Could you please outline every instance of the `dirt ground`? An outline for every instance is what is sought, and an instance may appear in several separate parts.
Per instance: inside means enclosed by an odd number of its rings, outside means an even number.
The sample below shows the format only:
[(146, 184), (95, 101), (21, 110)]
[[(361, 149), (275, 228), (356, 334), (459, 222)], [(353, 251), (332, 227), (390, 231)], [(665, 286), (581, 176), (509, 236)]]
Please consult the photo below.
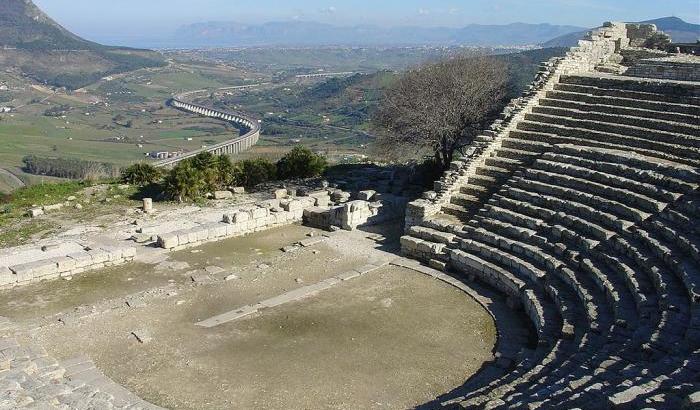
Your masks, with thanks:
[[(370, 263), (381, 264), (395, 258), (397, 229), (380, 229), (381, 237), (364, 232), (340, 233), (310, 247), (284, 253), (280, 248), (322, 232), (295, 225), (176, 252), (157, 264), (132, 264), (74, 277), (72, 281), (52, 281), (0, 293), (0, 314), (34, 329), (33, 336), (60, 360), (87, 354), (104, 373), (143, 398), (161, 406), (176, 409), (355, 409), (408, 408), (424, 403), (461, 384), (489, 358), (497, 338), (493, 320), (477, 302), (455, 288), (411, 270), (389, 265), (308, 298), (261, 311), (254, 315), (209, 329), (196, 326), (195, 322), (308, 285)], [(147, 343), (140, 343), (131, 332), (141, 335)]]

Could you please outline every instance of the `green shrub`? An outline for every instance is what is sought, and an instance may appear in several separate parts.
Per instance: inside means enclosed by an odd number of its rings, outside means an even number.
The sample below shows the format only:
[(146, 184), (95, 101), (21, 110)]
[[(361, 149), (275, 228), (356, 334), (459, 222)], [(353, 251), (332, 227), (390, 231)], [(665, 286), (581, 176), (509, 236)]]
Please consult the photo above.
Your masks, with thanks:
[(312, 152), (310, 149), (300, 146), (296, 146), (277, 163), (277, 175), (280, 179), (309, 178), (321, 175), (326, 169), (328, 164), (325, 158)]
[(148, 163), (139, 163), (130, 166), (124, 169), (121, 174), (122, 180), (126, 183), (132, 184), (141, 187), (158, 182), (163, 176), (163, 171), (160, 169)]
[(276, 165), (268, 160), (259, 157), (258, 159), (246, 160), (240, 162), (236, 164), (235, 180), (237, 183), (246, 187), (250, 187), (276, 179)]
[(188, 201), (193, 201), (199, 199), (206, 193), (207, 187), (207, 183), (201, 170), (195, 167), (192, 160), (184, 160), (174, 167), (165, 178), (163, 186), (165, 195), (172, 199), (176, 199), (181, 202)]

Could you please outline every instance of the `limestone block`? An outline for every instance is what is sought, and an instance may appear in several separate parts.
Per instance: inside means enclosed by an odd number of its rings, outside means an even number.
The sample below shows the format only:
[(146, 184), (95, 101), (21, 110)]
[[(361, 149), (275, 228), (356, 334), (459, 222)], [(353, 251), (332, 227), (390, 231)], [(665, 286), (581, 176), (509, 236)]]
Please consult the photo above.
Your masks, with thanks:
[(108, 252), (103, 249), (95, 249), (88, 251), (92, 258), (92, 263), (95, 264), (99, 264), (107, 262), (111, 261), (110, 260), (110, 256)]
[(233, 187), (232, 190), (233, 193), (236, 194), (244, 194), (245, 192), (245, 188), (243, 187)]
[(57, 267), (59, 272), (64, 273), (62, 272), (67, 272), (75, 269), (76, 267), (76, 261), (73, 259), (67, 256), (63, 257), (56, 258)]
[(206, 241), (209, 239), (209, 230), (205, 227), (199, 227), (196, 231), (195, 230), (197, 238), (197, 242), (201, 242)]
[(28, 211), (29, 216), (33, 218), (38, 217), (42, 215), (44, 215), (44, 210), (40, 208), (33, 208)]
[(31, 262), (30, 263), (22, 264), (8, 267), (15, 275), (16, 281), (20, 283), (26, 282), (32, 280), (34, 276), (33, 271), (33, 266)]
[(363, 190), (365, 191), (360, 191), (358, 194), (358, 199), (360, 200), (369, 201), (376, 195), (376, 191), (372, 190)]
[(127, 246), (122, 248), (122, 256), (124, 259), (128, 259), (130, 260), (136, 257), (137, 251), (136, 247), (131, 246)]
[(0, 287), (3, 286), (11, 284), (16, 282), (16, 277), (15, 275), (8, 267), (0, 266)]
[(230, 224), (225, 227), (226, 231), (226, 236), (230, 236), (229, 237), (237, 235), (242, 232), (242, 228), (241, 224)]
[(80, 251), (82, 252), (77, 252), (66, 255), (75, 261), (75, 269), (85, 268), (93, 264), (92, 256), (87, 251)]
[(232, 220), (234, 224), (244, 223), (248, 221), (251, 217), (250, 213), (243, 211), (239, 211), (234, 214)]
[(260, 207), (255, 209), (252, 212), (252, 218), (255, 219), (264, 218), (268, 216), (269, 214), (269, 209)]
[(296, 211), (300, 209), (303, 209), (303, 203), (299, 200), (290, 200), (292, 201), (287, 201), (283, 203), (281, 203), (283, 209), (287, 211)]
[(278, 208), (279, 208), (281, 200), (279, 199), (269, 199), (271, 200), (266, 200), (259, 203), (258, 205), (262, 207), (266, 208), (272, 211), (273, 209)]
[(145, 213), (149, 213), (153, 212), (153, 203), (152, 198), (144, 198), (143, 201), (143, 210)]
[(287, 222), (290, 216), (290, 213), (286, 212), (279, 212), (274, 214), (275, 222), (277, 224), (283, 224)]
[(282, 199), (288, 196), (288, 194), (287, 189), (278, 189), (272, 192), (275, 199)]
[(118, 261), (122, 259), (122, 249), (118, 247), (106, 246), (100, 249), (106, 252), (108, 256), (108, 260), (106, 261), (111, 262)]
[(232, 199), (233, 197), (233, 192), (229, 191), (215, 191), (213, 195), (215, 200), (221, 200)]
[(64, 205), (61, 203), (57, 203), (59, 204), (48, 205), (43, 207), (43, 211), (46, 212), (56, 211), (62, 209)]
[(186, 231), (188, 239), (188, 243), (190, 244), (194, 244), (198, 242), (199, 240), (199, 229), (197, 228), (193, 228)]
[(319, 207), (326, 207), (330, 205), (331, 200), (330, 196), (326, 194), (325, 196), (314, 197), (315, 201), (314, 206)]
[(266, 216), (264, 217), (262, 217), (254, 219), (255, 222), (254, 229), (262, 228), (266, 226), (267, 226), (268, 221), (268, 217)]
[(210, 234), (210, 238), (212, 235), (217, 238), (221, 238), (227, 236), (227, 229), (226, 225), (222, 224), (216, 224), (209, 228)]
[(186, 245), (190, 243), (190, 236), (188, 231), (186, 230), (176, 231), (175, 233), (177, 237), (177, 242), (175, 246), (182, 246)]
[(331, 199), (336, 202), (346, 202), (350, 199), (351, 195), (350, 193), (342, 191), (343, 190), (336, 190), (331, 194)]
[(34, 278), (38, 278), (58, 274), (58, 269), (57, 262), (51, 258), (46, 260), (42, 260), (26, 263), (29, 272), (25, 271), (25, 275)]

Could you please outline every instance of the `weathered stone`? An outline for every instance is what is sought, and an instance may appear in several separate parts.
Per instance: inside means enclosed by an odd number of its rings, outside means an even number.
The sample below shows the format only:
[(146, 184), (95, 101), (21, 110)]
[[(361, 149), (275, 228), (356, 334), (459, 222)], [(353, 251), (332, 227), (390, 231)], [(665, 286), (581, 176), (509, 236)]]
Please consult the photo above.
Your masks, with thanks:
[(273, 197), (276, 199), (282, 199), (287, 197), (288, 195), (287, 189), (277, 189), (273, 191)]
[(234, 195), (233, 192), (229, 191), (215, 191), (213, 194), (214, 199), (217, 200), (223, 200), (232, 199)]
[(44, 215), (44, 210), (41, 208), (33, 208), (28, 211), (29, 216), (33, 218), (38, 217)]
[(149, 331), (142, 329), (138, 329), (140, 330), (135, 330), (131, 332), (131, 333), (138, 342), (142, 344), (146, 344), (150, 342), (152, 339), (152, 337)]
[(376, 191), (372, 190), (367, 190), (363, 191), (358, 192), (358, 198), (359, 200), (370, 201), (372, 200), (376, 193)]
[(152, 213), (154, 209), (153, 208), (153, 202), (152, 198), (144, 198), (143, 201), (143, 205), (142, 207), (144, 212), (147, 213)]

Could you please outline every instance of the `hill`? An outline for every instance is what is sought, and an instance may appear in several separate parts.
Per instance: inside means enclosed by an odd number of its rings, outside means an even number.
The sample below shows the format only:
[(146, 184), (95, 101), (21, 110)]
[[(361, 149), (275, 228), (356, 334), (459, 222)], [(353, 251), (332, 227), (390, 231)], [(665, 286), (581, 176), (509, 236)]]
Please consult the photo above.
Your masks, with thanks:
[(161, 66), (165, 64), (161, 56), (154, 51), (105, 46), (86, 40), (68, 31), (45, 14), (30, 0), (1, 0), (0, 5), (0, 66), (14, 70), (46, 84), (74, 89), (82, 87), (95, 81), (104, 76), (146, 67)]
[[(640, 22), (641, 23), (655, 24), (659, 30), (661, 30), (670, 35), (675, 42), (694, 42), (700, 39), (700, 25), (690, 23), (686, 22), (679, 18), (675, 17), (666, 17), (657, 19)], [(563, 35), (552, 39), (543, 43), (543, 47), (571, 47), (576, 46), (578, 41), (584, 37), (588, 31), (581, 31)]]
[(216, 46), (220, 47), (253, 46), (306, 46), (351, 45), (355, 46), (426, 45), (439, 45), (443, 46), (456, 45), (478, 46), (527, 45), (538, 44), (553, 37), (583, 30), (579, 27), (544, 24), (530, 24), (518, 23), (506, 25), (470, 25), (460, 28), (432, 27), (382, 27), (370, 25), (352, 26), (337, 26), (313, 22), (296, 22), (273, 22), (255, 25), (232, 22), (214, 22), (198, 23), (181, 27), (176, 33), (171, 43), (184, 47), (199, 47)]

